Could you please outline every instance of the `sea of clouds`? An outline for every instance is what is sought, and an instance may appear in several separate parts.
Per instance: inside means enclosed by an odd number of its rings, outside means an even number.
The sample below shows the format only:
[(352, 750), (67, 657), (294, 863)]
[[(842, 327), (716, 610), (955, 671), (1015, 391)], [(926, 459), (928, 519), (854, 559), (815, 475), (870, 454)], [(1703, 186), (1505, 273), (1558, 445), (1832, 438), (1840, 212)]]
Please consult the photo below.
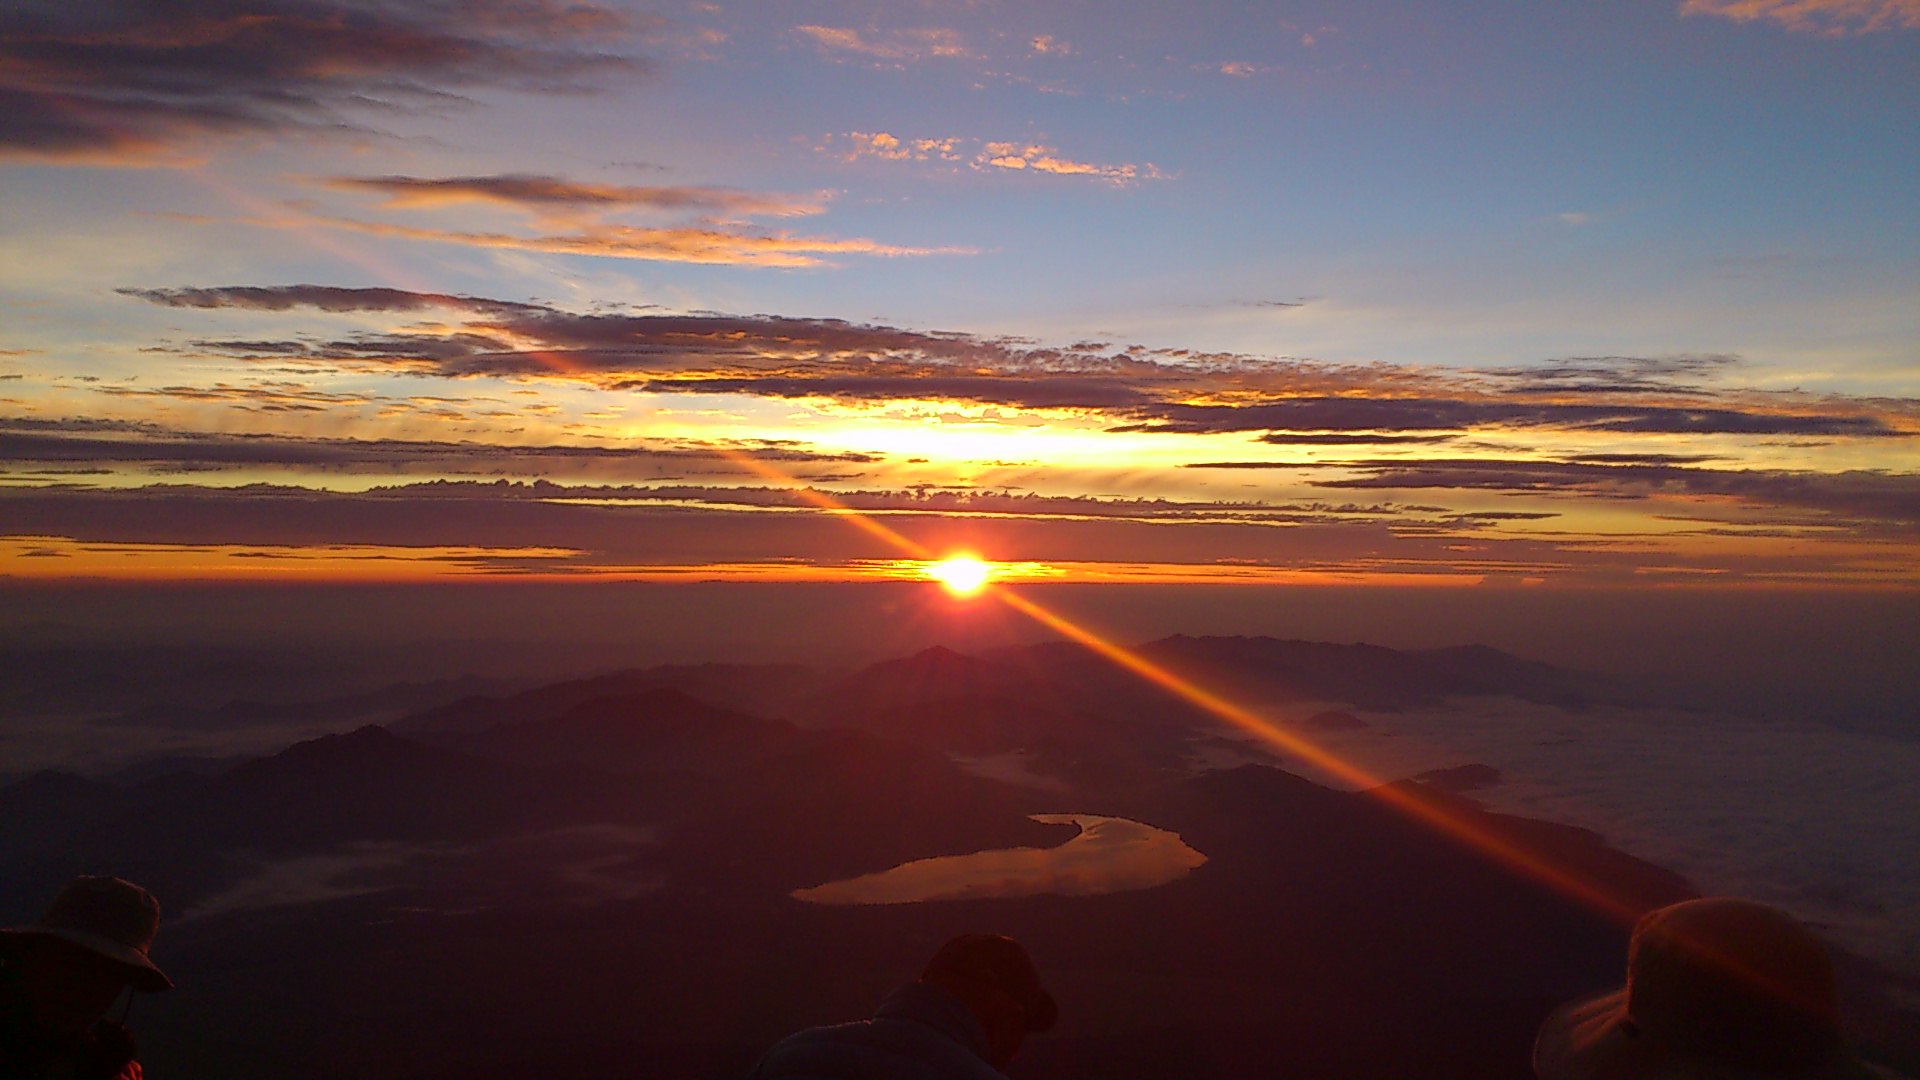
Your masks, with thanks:
[[(1767, 721), (1664, 709), (1591, 708), (1574, 712), (1505, 698), (1454, 701), (1444, 707), (1395, 713), (1355, 712), (1368, 726), (1333, 732), (1301, 731), (1316, 743), (1379, 777), (1400, 778), (1443, 767), (1482, 762), (1501, 770), (1501, 781), (1470, 794), (1493, 810), (1592, 828), (1616, 847), (1687, 876), (1703, 893), (1739, 895), (1773, 903), (1820, 927), (1841, 945), (1909, 973), (1920, 974), (1920, 807), (1914, 788), (1920, 776), (1920, 738), (1848, 732), (1814, 724)], [(1296, 760), (1283, 759), (1283, 767), (1333, 786), (1348, 786)]]

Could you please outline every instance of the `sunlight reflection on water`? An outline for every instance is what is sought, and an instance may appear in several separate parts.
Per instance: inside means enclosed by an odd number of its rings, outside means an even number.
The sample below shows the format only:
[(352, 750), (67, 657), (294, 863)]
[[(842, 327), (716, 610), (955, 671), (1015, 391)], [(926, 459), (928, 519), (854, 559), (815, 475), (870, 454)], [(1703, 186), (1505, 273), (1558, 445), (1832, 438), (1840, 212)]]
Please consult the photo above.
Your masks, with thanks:
[(820, 904), (892, 904), (939, 900), (1019, 897), (1045, 894), (1085, 896), (1149, 888), (1176, 880), (1207, 861), (1207, 857), (1184, 843), (1178, 834), (1126, 819), (1086, 814), (1032, 815), (1032, 820), (1046, 824), (1077, 824), (1082, 832), (1055, 848), (1011, 848), (916, 860), (883, 871), (794, 891), (794, 898)]

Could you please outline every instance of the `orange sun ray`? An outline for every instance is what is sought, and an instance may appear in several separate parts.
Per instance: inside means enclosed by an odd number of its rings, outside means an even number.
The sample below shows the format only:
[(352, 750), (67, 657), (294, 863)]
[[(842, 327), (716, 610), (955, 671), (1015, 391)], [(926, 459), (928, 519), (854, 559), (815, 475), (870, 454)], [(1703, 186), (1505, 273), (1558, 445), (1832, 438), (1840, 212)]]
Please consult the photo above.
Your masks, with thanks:
[[(1641, 907), (1603, 886), (1547, 862), (1469, 818), (1398, 787), (1297, 734), (1277, 726), (1244, 707), (1056, 613), (1003, 584), (982, 583), (1001, 602), (1146, 681), (1174, 693), (1217, 718), (1332, 773), (1412, 819), (1572, 899), (1617, 920), (1631, 922), (1641, 914)], [(929, 559), (933, 553), (928, 548), (826, 493), (803, 485), (774, 466), (741, 453), (722, 450), (724, 457), (801, 495), (805, 500), (919, 559)]]

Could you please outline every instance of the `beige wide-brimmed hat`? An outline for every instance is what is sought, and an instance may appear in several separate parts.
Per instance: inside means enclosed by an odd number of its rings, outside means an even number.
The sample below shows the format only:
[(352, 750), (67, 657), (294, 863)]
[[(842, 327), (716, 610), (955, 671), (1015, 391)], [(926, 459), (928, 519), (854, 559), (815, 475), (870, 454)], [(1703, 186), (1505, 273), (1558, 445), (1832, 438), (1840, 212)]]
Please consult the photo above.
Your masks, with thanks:
[(1807, 927), (1777, 908), (1741, 899), (1709, 898), (1680, 903), (1648, 913), (1635, 925), (1629, 949), (1626, 987), (1562, 1007), (1545, 1022), (1534, 1045), (1533, 1066), (1541, 1080), (1601, 1080), (1630, 1077), (1705, 1080), (1712, 1078), (1794, 1077), (1809, 1080), (1869, 1080), (1882, 1075), (1847, 1054), (1841, 1042), (1833, 967), (1823, 944)]
[(40, 920), (32, 925), (0, 930), (0, 945), (35, 937), (61, 940), (118, 964), (125, 972), (128, 984), (139, 991), (158, 992), (172, 988), (173, 982), (150, 960), (149, 952), (160, 922), (159, 904), (145, 889), (117, 877), (81, 876), (70, 881)]

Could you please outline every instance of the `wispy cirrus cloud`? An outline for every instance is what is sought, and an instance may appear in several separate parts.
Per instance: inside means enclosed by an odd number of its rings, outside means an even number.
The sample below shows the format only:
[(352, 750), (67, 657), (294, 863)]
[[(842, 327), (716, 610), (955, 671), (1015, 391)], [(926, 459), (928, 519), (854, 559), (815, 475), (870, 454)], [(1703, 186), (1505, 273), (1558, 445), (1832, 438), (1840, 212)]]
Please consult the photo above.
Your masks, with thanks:
[(388, 0), (167, 0), (159, 3), (37, 4), (0, 13), (0, 156), (114, 165), (186, 162), (210, 139), (259, 134), (364, 132), (355, 118), (366, 110), (446, 103), (468, 88), (503, 87), (533, 92), (577, 92), (612, 77), (643, 73), (645, 61), (608, 48), (644, 20), (595, 3), (566, 0), (512, 0), (392, 2)]
[[(246, 555), (327, 560), (377, 554), (388, 562), (417, 559), (439, 571), (568, 575), (825, 573), (831, 576), (886, 576), (900, 553), (892, 544), (855, 530), (792, 490), (671, 485), (605, 488), (433, 481), (351, 493), (259, 484), (240, 489), (171, 484), (116, 490), (76, 487), (0, 488), (0, 508), (8, 525), (0, 545), (59, 554), (124, 573), (141, 554), (219, 547)], [(1679, 575), (1724, 580), (1900, 580), (1884, 552), (1801, 544), (1733, 561), (1711, 547), (1650, 552), (1642, 539), (1508, 531), (1555, 517), (1554, 510), (1465, 511), (1387, 504), (1216, 504), (1075, 498), (1031, 499), (963, 493), (931, 498), (924, 492), (838, 491), (836, 500), (887, 513), (890, 529), (936, 549), (960, 538), (1046, 566), (1097, 575), (1148, 573), (1200, 580), (1271, 580), (1277, 575), (1438, 575), (1471, 582), (1487, 574), (1524, 573), (1570, 580)], [(1820, 535), (1818, 524), (1784, 533), (1785, 541)], [(456, 552), (475, 553), (458, 567), (441, 565)]]
[(1075, 160), (1062, 156), (1055, 148), (1034, 143), (988, 142), (974, 161), (976, 167), (1034, 172), (1068, 176), (1078, 176), (1123, 183), (1139, 179), (1161, 179), (1165, 176), (1154, 164), (1105, 164)]
[(1903, 29), (1920, 29), (1920, 0), (1682, 0), (1679, 11), (1684, 16), (1714, 16), (1742, 22), (1764, 21), (1778, 24), (1791, 31), (1831, 37)]
[[(763, 315), (576, 313), (532, 304), (523, 309), (493, 309), (489, 301), (433, 294), (436, 304), (473, 313), (458, 331), (365, 333), (326, 341), (286, 341), (258, 353), (266, 358), (329, 362), (352, 368), (401, 370), (454, 377), (556, 377), (592, 382), (603, 387), (659, 393), (722, 393), (772, 397), (841, 397), (862, 400), (956, 399), (1031, 408), (1131, 409), (1167, 399), (1242, 387), (1338, 389), (1380, 377), (1333, 365), (1258, 362), (1246, 357), (1143, 350), (1087, 341), (1056, 349), (1025, 340), (808, 318)], [(127, 294), (162, 305), (259, 307), (274, 301), (252, 288), (134, 291)], [(360, 297), (361, 310), (412, 311), (425, 293), (397, 296), (380, 289)], [(356, 302), (336, 289), (289, 285), (284, 295), (339, 307)], [(232, 350), (216, 340), (189, 345), (228, 355), (252, 356), (251, 342)]]
[(1581, 392), (1631, 393), (1636, 392), (1672, 392), (1689, 385), (1724, 377), (1743, 365), (1742, 357), (1728, 353), (1689, 353), (1650, 357), (1626, 356), (1591, 356), (1559, 357), (1518, 368), (1484, 369), (1481, 374), (1508, 381), (1516, 388)]
[(1243, 60), (1233, 60), (1210, 65), (1199, 65), (1200, 70), (1213, 70), (1231, 78), (1246, 79), (1279, 69), (1271, 65), (1265, 65)]
[(1914, 434), (1865, 409), (1828, 407), (1815, 409), (1629, 401), (1614, 402), (1382, 396), (1358, 397), (1295, 396), (1272, 401), (1225, 405), (1172, 402), (1142, 410), (1153, 418), (1126, 429), (1190, 434), (1247, 431), (1465, 431), (1494, 428), (1535, 428), (1617, 433), (1848, 436), (1887, 437)]
[(865, 158), (887, 161), (929, 161), (964, 162), (968, 157), (958, 149), (964, 140), (954, 137), (904, 139), (887, 132), (850, 132), (840, 136), (828, 135), (820, 148), (850, 161)]
[(1269, 445), (1322, 446), (1400, 444), (1418, 444), (1450, 441), (1460, 436), (1453, 434), (1422, 435), (1333, 432), (1270, 432), (1259, 437), (1260, 441)]
[[(1824, 473), (1802, 470), (1707, 468), (1681, 461), (1509, 460), (1457, 459), (1384, 460), (1318, 463), (1315, 467), (1355, 471), (1360, 475), (1307, 481), (1313, 487), (1350, 490), (1480, 490), (1541, 495), (1559, 498), (1646, 498), (1656, 496), (1733, 499), (1757, 507), (1800, 507), (1834, 515), (1837, 523), (1858, 519), (1912, 529), (1920, 526), (1920, 474), (1870, 470)], [(1212, 467), (1231, 467), (1230, 463), (1210, 463)]]
[(151, 423), (105, 425), (85, 417), (70, 420), (0, 417), (0, 458), (15, 467), (54, 464), (139, 465), (167, 473), (272, 468), (379, 474), (423, 472), (483, 476), (541, 474), (611, 478), (653, 478), (694, 475), (740, 478), (758, 475), (744, 461), (776, 463), (789, 468), (868, 465), (878, 460), (869, 454), (826, 452), (765, 440), (715, 442), (681, 439), (626, 439), (617, 445), (545, 443), (517, 444), (471, 440), (362, 439), (287, 435), (250, 435), (175, 429)]
[[(891, 257), (973, 253), (966, 247), (929, 248), (889, 244), (871, 239), (808, 235), (748, 225), (748, 218), (809, 216), (824, 211), (827, 197), (765, 194), (711, 186), (622, 185), (586, 182), (539, 174), (496, 174), (471, 176), (427, 177), (400, 175), (321, 178), (315, 182), (333, 190), (379, 196), (383, 209), (428, 212), (471, 202), (502, 207), (533, 220), (530, 231), (481, 230), (349, 217), (312, 207), (289, 207), (284, 213), (227, 219), (174, 215), (178, 220), (220, 220), (269, 228), (305, 230), (327, 228), (375, 236), (482, 248), (655, 261), (774, 268), (804, 268), (828, 265), (834, 256)], [(625, 211), (642, 213), (652, 219), (644, 225), (612, 219), (611, 215)], [(681, 217), (681, 223), (658, 224), (661, 215)]]
[(872, 160), (899, 162), (934, 162), (986, 172), (1008, 171), (1040, 173), (1100, 180), (1117, 184), (1149, 179), (1164, 179), (1167, 175), (1150, 163), (1104, 163), (1074, 159), (1061, 153), (1057, 148), (1038, 142), (993, 141), (956, 137), (901, 137), (888, 132), (854, 132), (826, 136), (816, 149), (847, 161)]
[(547, 217), (602, 213), (615, 210), (639, 210), (698, 214), (726, 219), (815, 215), (824, 211), (827, 197), (772, 195), (711, 186), (612, 185), (573, 181), (553, 176), (525, 174), (500, 174), (483, 176), (425, 177), (399, 175), (325, 178), (320, 182), (336, 190), (377, 194), (388, 208), (429, 208), (461, 203), (501, 205)]
[[(1572, 506), (1602, 502), (1616, 507), (1637, 506), (1640, 512), (1665, 521), (1699, 523), (1703, 534), (1769, 536), (1816, 544), (1838, 539), (1911, 545), (1920, 533), (1920, 474), (1872, 470), (1829, 471), (1708, 467), (1681, 461), (1616, 461), (1491, 458), (1383, 459), (1279, 462), (1262, 460), (1195, 462), (1189, 469), (1292, 473), (1307, 489), (1376, 492), (1389, 497), (1469, 499), (1483, 493), (1527, 501), (1529, 505)], [(1451, 520), (1537, 520), (1542, 512), (1475, 511)], [(1882, 557), (1899, 562), (1896, 551)], [(1406, 520), (1402, 528), (1420, 527)]]
[(421, 292), (381, 287), (348, 287), (309, 285), (262, 287), (232, 286), (209, 288), (147, 289), (128, 288), (117, 290), (122, 294), (166, 307), (210, 309), (224, 308), (261, 311), (285, 311), (297, 308), (310, 308), (325, 312), (381, 311), (411, 312), (444, 307), (480, 312), (547, 311), (543, 306), (440, 293)]
[(955, 29), (936, 27), (881, 29), (862, 29), (809, 24), (794, 27), (793, 34), (818, 48), (823, 54), (836, 59), (856, 59), (876, 65), (895, 68), (935, 59), (978, 59), (965, 36)]
[(280, 229), (307, 229), (321, 227), (375, 236), (488, 249), (651, 261), (768, 268), (810, 268), (830, 265), (834, 256), (890, 257), (973, 254), (969, 247), (920, 247), (890, 244), (870, 239), (802, 235), (783, 230), (754, 230), (714, 225), (660, 227), (601, 222), (579, 223), (572, 232), (520, 233), (436, 228), (304, 213), (283, 216), (217, 219), (175, 215), (179, 220), (228, 222)]

